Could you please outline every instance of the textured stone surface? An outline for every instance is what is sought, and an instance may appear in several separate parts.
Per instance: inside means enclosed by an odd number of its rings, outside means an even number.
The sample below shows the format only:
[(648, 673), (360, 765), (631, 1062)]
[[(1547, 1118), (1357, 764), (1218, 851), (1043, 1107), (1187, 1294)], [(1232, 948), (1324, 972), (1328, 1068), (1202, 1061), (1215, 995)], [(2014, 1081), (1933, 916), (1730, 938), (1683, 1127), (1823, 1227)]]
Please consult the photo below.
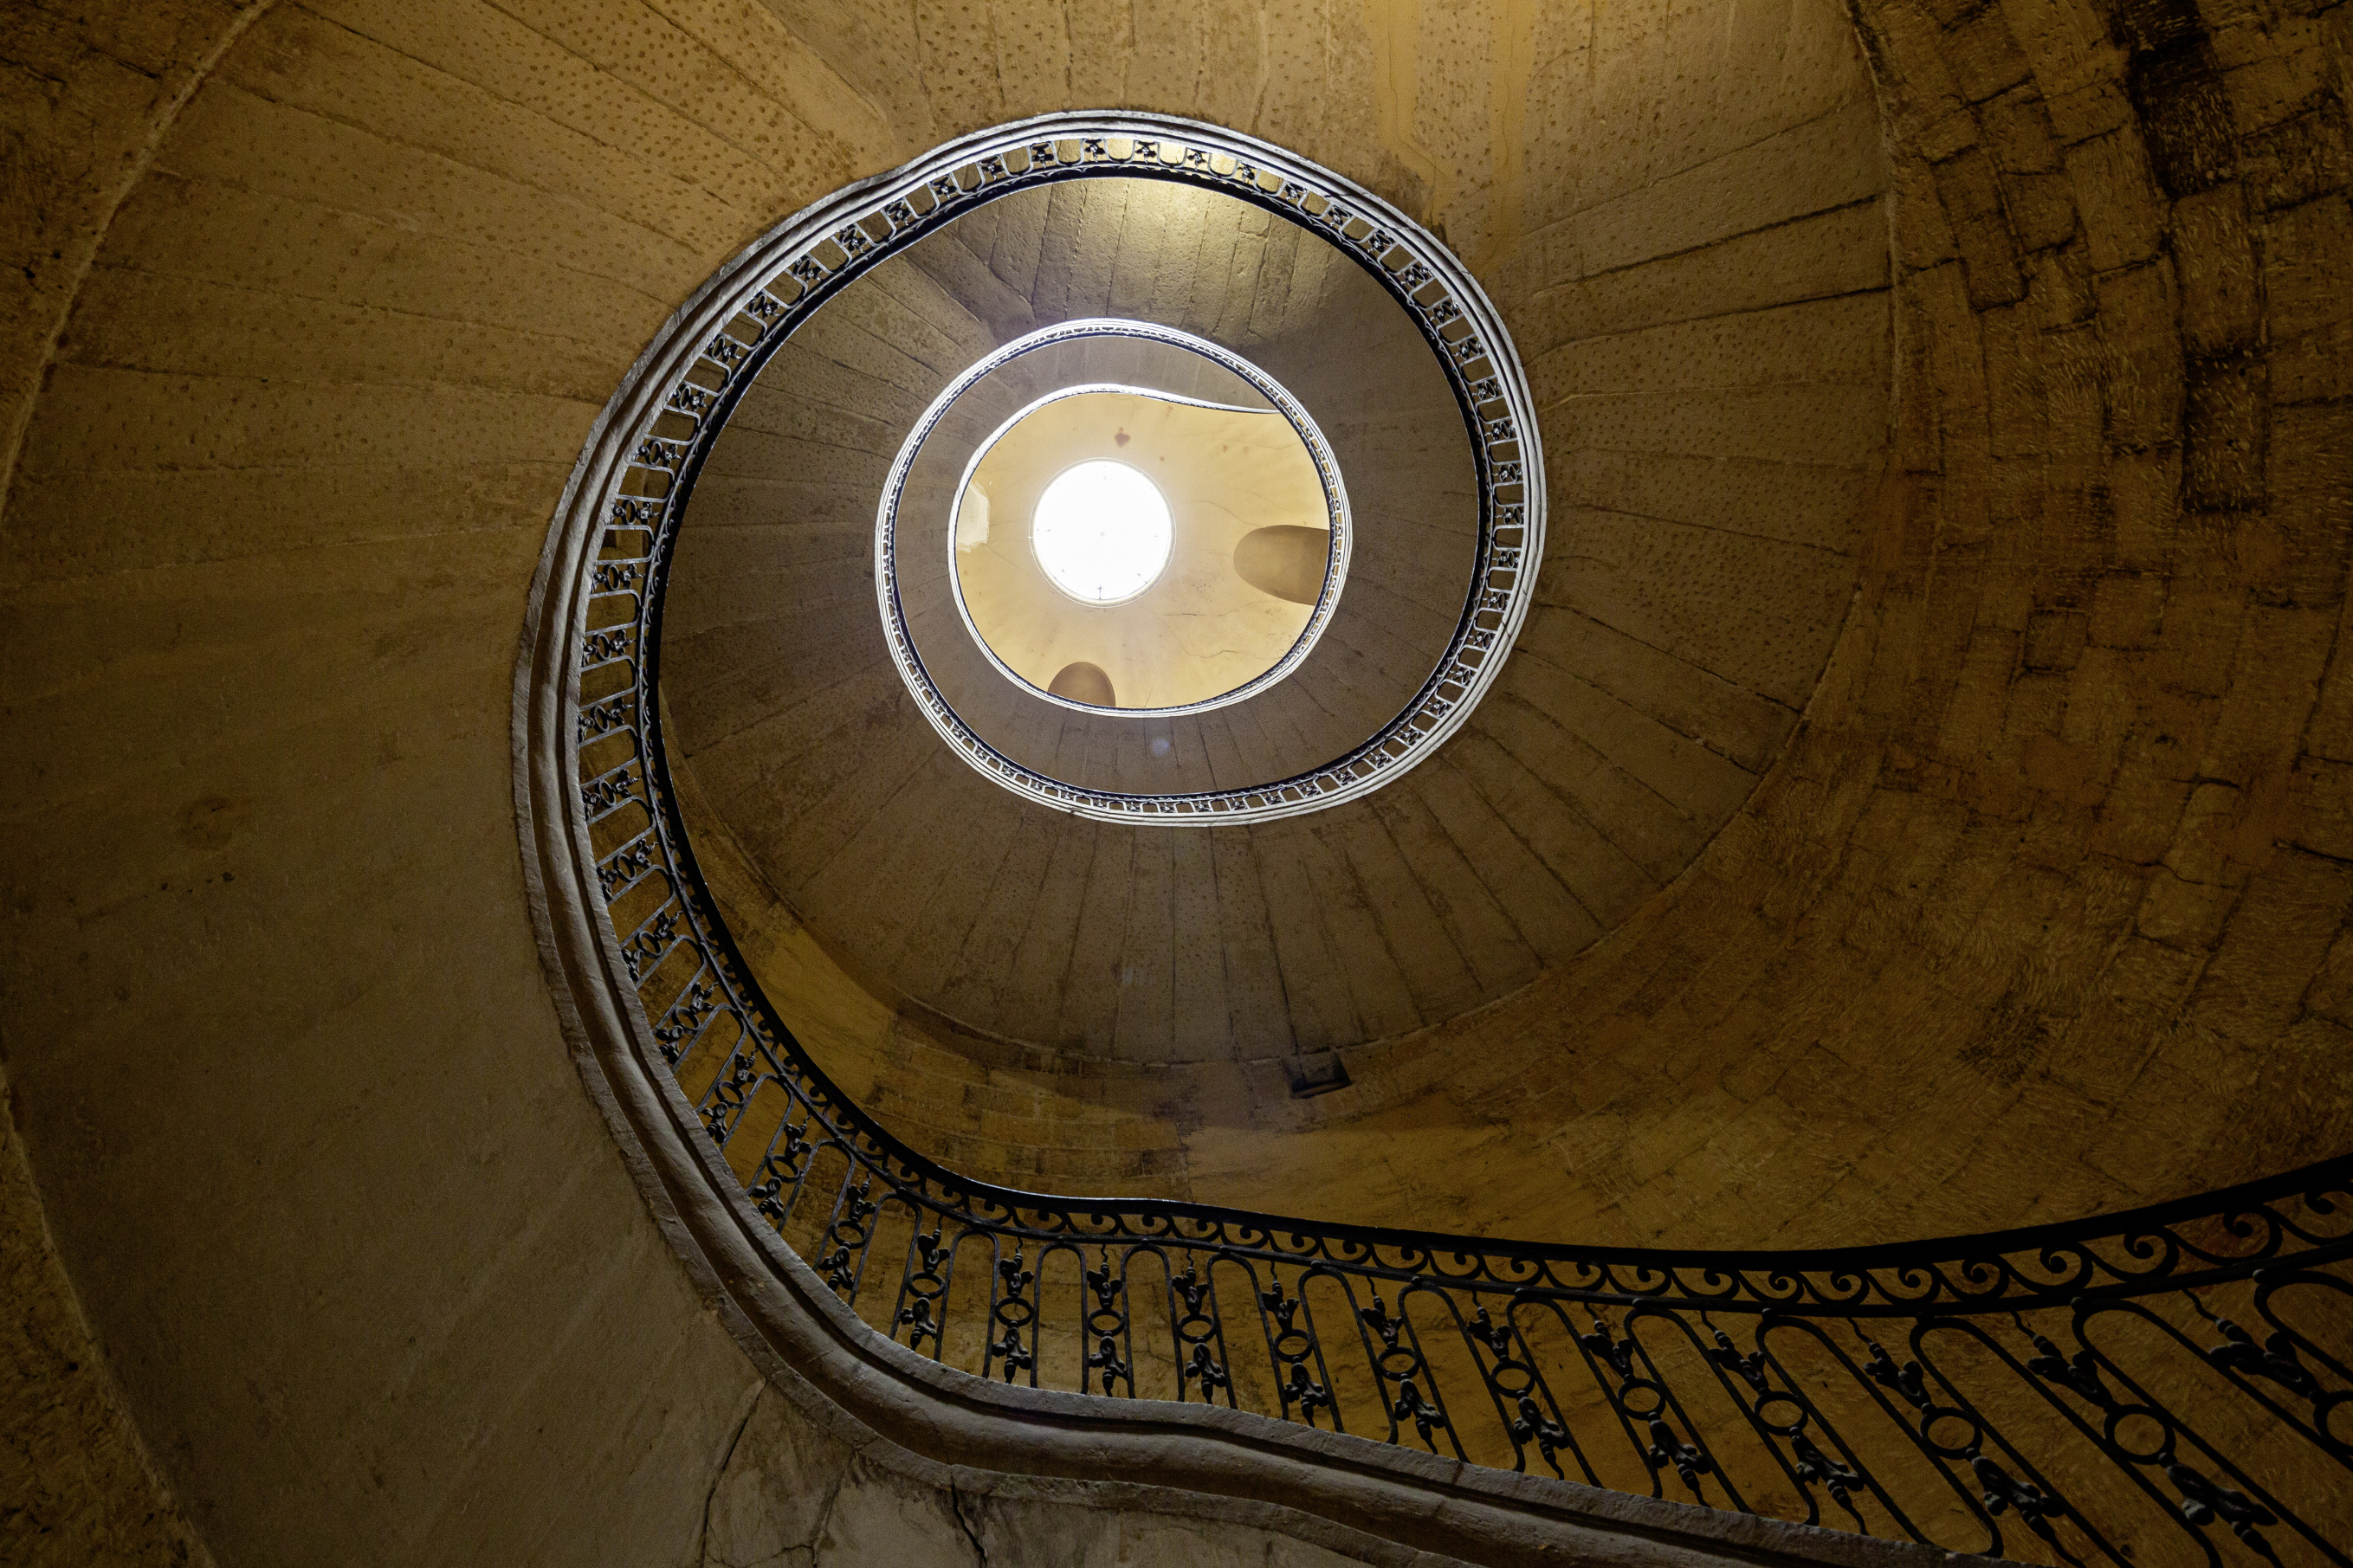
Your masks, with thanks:
[(159, 1479), (83, 1319), (49, 1237), (12, 1117), (5, 1078), (0, 1078), (0, 1298), (9, 1308), (0, 1318), (0, 1558), (26, 1568), (99, 1563), (171, 1568), (213, 1561)]
[[(1767, 780), (1682, 880), (1656, 894), (1630, 854), (1630, 924), (1493, 1011), (1348, 1057), (1354, 1087), (1300, 1106), (1273, 1064), (1094, 1069), (952, 1036), (917, 1017), (812, 1038), (922, 1146), (1008, 1178), (1595, 1240), (1799, 1244), (1974, 1229), (2157, 1199), (2338, 1152), (2353, 1125), (2341, 1076), (2298, 1066), (2337, 1027), (2325, 957), (2342, 928), (2339, 790), (2349, 683), (2338, 669), (2348, 523), (2337, 364), (2349, 299), (2314, 259), (2344, 223), (2342, 20), (2160, 17), (2167, 38), (2244, 62), (2181, 89), (2201, 104), (2234, 94), (2230, 120), (2175, 113), (2141, 68), (2148, 17), (1977, 13), (1949, 22), (1904, 5), (1863, 10), (1894, 142), (1899, 412), (1897, 466), (1842, 521), (1864, 564), (1862, 596), (1818, 689), (1794, 666), (1783, 692), (1808, 718), (1777, 766), (1781, 724), (1731, 683), (1671, 682), (1668, 649), (1736, 631), (1619, 588), (1622, 573), (1712, 570), (1672, 530), (1556, 521), (1596, 563), (1559, 596), (1609, 615), (1568, 635), (1533, 622), (1514, 661), (1572, 659), (1585, 681), (1704, 724)], [(1700, 505), (1743, 498), (1783, 529), (1804, 515), (1733, 458), (1632, 472), (1584, 450), (1555, 464), (1558, 489), (1615, 486)], [(1603, 280), (1536, 292), (1535, 301), (1673, 311), (1737, 237)], [(1829, 267), (1869, 255), (1852, 206), (1816, 219)], [(1718, 333), (1700, 364), (1755, 350), (1769, 363), (1776, 337)], [(1467, 735), (1441, 763), (1491, 779), (1500, 758)], [(1658, 327), (1632, 367), (1673, 366), (1674, 335)], [(1672, 179), (1599, 201), (1662, 204)], [(1630, 232), (1595, 217), (1576, 229), (1594, 245)], [(1786, 614), (1788, 599), (1757, 593), (1742, 616)], [(1558, 748), (1541, 752), (1550, 780), (1579, 776)], [(1538, 265), (1547, 230), (1497, 271)], [(1545, 335), (1514, 319), (1539, 367)]]
[[(871, 1058), (924, 1139), (1058, 1173), (1085, 1139), (1120, 1150), (1071, 1180), (1156, 1182), (1292, 1208), (1612, 1239), (1840, 1240), (1986, 1227), (2185, 1191), (2346, 1146), (2345, 766), (2353, 763), (2353, 677), (2344, 667), (2348, 20), (2341, 6), (1862, 5), (1884, 122), (1866, 104), (1847, 22), (1833, 6), (1275, 9), (1215, 26), (1171, 11), (323, 3), (265, 14), (157, 140), (164, 109), (227, 36), (228, 12), (100, 5), (11, 16), (8, 386), (41, 389), (1, 521), (11, 743), (6, 1071), (55, 1247), (159, 1470), (222, 1562), (691, 1562), (748, 1380), (744, 1357), (684, 1282), (579, 1090), (532, 952), (512, 829), (508, 675), (537, 542), (593, 415), (676, 300), (781, 213), (960, 130), (1055, 106), (1134, 102), (1258, 130), (1440, 223), (1509, 306), (1530, 359), (1553, 365), (1598, 571), (1559, 602), (1609, 611), (1528, 642), (1767, 778), (1680, 881), (1653, 895), (1582, 960), (1498, 1009), (1353, 1058), (1354, 1088), (1300, 1106), (1246, 1072), (1069, 1075), (919, 1036)], [(1847, 512), (1794, 502), (1736, 436), (1807, 428), (1811, 392), (1630, 378), (1706, 360), (1621, 356), (1629, 384), (1582, 389), (1566, 344), (1877, 289), (1881, 132), (1893, 150), (1897, 468)], [(1652, 643), (1659, 573), (1763, 574), (1798, 531), (1858, 559), (1863, 592), (1797, 723), (1790, 709)], [(1492, 800), (1571, 779), (1550, 750), (1531, 771), (1498, 742), (1440, 763)], [(1742, 545), (1609, 532), (1609, 514), (1736, 520)], [(1335, 1030), (1356, 1016), (1339, 968), (1366, 928), (1350, 910), (1323, 963)], [(1657, 465), (1611, 467), (1635, 409), (1662, 414)], [(856, 1027), (890, 1009), (819, 991)], [(124, 1522), (153, 1494), (103, 1482)]]
[[(1775, 184), (1716, 257), (1691, 242), (1722, 219), (1720, 182), (1642, 196), (1641, 233), (1617, 226), (1609, 268), (1578, 308), (1588, 259), (1556, 245), (1493, 270), (1498, 302), (1515, 330), (1546, 334), (1529, 362), (1556, 499), (1535, 609), (1500, 684), (1441, 754), (1366, 802), (1264, 826), (1174, 832), (1062, 818), (999, 790), (947, 757), (889, 660), (871, 604), (865, 523), (893, 456), (930, 391), (999, 341), (1064, 315), (1132, 314), (1208, 337), (1255, 360), (1294, 392), (1334, 442), (1357, 520), (1356, 553), (1334, 625), (1297, 672), (1248, 703), (1175, 721), (1092, 721), (1026, 698), (979, 658), (922, 540), (966, 449), (935, 435), (902, 508), (900, 590), (928, 669), (964, 718), (1011, 756), (1080, 784), (1154, 791), (1236, 786), (1314, 769), (1360, 742), (1415, 697), (1461, 613), (1470, 514), (1460, 416), (1403, 314), (1320, 238), (1235, 200), (1134, 179), (1060, 184), (983, 205), (850, 286), (772, 361), (716, 444), (688, 510), (664, 611), (673, 767), (697, 776), (699, 840), (730, 837), (786, 905), (892, 1005), (933, 1016), (935, 1038), (987, 1037), (1065, 1066), (1256, 1062), (1428, 1029), (1500, 1000), (1581, 951), (1678, 875), (1747, 796), (1795, 721), (1853, 595), (1862, 507), (1886, 437), (1891, 353), (1877, 153), (1851, 68), (1756, 112), (1805, 131), (1724, 154)], [(1707, 117), (1744, 100), (1744, 78), (1732, 68), (1674, 111)]]
[(703, 1563), (712, 1568), (765, 1568), (767, 1564), (791, 1562), (794, 1552), (807, 1553), (819, 1536), (850, 1470), (852, 1450), (810, 1425), (772, 1391), (759, 1386), (744, 1421), (723, 1459), (709, 1499), (701, 1549)]

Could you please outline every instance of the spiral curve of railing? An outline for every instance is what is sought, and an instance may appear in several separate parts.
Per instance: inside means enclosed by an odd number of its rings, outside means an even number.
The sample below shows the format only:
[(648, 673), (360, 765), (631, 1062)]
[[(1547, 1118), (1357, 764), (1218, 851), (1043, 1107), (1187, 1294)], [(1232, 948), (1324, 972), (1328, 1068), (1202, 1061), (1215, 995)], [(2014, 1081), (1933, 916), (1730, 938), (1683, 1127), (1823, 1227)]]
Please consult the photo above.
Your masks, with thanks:
[[(662, 581), (681, 507), (710, 437), (797, 308), (851, 275), (876, 212), (914, 222), (1010, 177), (1008, 146), (1035, 172), (1059, 154), (1158, 177), (1209, 177), (1335, 236), (1412, 310), (1451, 363), (1484, 465), (1522, 479), (1514, 426), (1525, 390), (1481, 357), (1500, 332), (1473, 290), (1414, 254), (1412, 225), (1359, 191), (1308, 193), (1274, 150), (1182, 121), (1063, 117), (987, 133), (935, 153), (923, 213), (878, 180), (780, 228), (683, 307), (606, 413), (558, 521), (580, 540), (565, 609), (574, 657), (560, 701), (576, 788), (563, 831), (603, 907), (602, 942), (647, 1066), (671, 1084), (760, 1216), (877, 1335), (987, 1379), (1118, 1400), (1203, 1401), (1497, 1468), (1984, 1554), (2133, 1567), (2237, 1559), (2345, 1563), (2353, 1519), (2353, 1158), (2131, 1214), (1965, 1238), (1815, 1251), (1688, 1251), (1556, 1246), (1315, 1222), (1172, 1201), (1061, 1198), (965, 1179), (910, 1150), (834, 1088), (784, 1026), (737, 952), (695, 865), (666, 770), (655, 693)], [(1457, 649), (1454, 706), (1477, 673), (1480, 597), (1517, 595), (1517, 523), (1490, 516)], [(1164, 160), (1158, 136), (1216, 149), (1219, 168)]]

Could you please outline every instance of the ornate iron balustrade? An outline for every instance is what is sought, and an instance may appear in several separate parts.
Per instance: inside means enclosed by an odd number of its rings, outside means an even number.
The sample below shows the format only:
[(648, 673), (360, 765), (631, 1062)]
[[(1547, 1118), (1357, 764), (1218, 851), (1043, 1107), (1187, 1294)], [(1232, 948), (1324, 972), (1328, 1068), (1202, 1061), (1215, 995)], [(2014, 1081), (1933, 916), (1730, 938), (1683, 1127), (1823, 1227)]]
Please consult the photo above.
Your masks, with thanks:
[(1067, 1200), (969, 1182), (912, 1152), (842, 1098), (766, 1012), (722, 941), (685, 942), (699, 966), (654, 1030), (664, 1061), (685, 1067), (700, 1121), (761, 1215), (876, 1332), (980, 1376), (1117, 1397), (1212, 1402), (1484, 1464), (1993, 1555), (2148, 1567), (2171, 1542), (2183, 1560), (2346, 1561), (2353, 1458), (2343, 1413), (2353, 1389), (2343, 1354), (2353, 1329), (2353, 1157), (2198, 1199), (2073, 1224), (1944, 1241), (1823, 1251), (1706, 1252), (1551, 1247), (1289, 1219), (1165, 1200)]
[[(703, 887), (669, 788), (653, 694), (666, 553), (701, 452), (789, 309), (772, 289), (789, 274), (815, 299), (893, 223), (915, 221), (1013, 175), (986, 136), (948, 150), (922, 214), (878, 185), (856, 189), (750, 254), (682, 310), (610, 409), (576, 480), (550, 563), (577, 573), (556, 613), (575, 651), (558, 721), (575, 751), (571, 852), (605, 902), (605, 967), (634, 992), (631, 1027), (646, 1066), (672, 1080), (757, 1213), (878, 1335), (984, 1377), (1123, 1399), (1201, 1400), (1495, 1467), (1985, 1553), (2132, 1565), (2245, 1557), (2345, 1563), (2353, 1518), (2347, 1347), (2353, 1342), (2353, 1157), (2218, 1194), (2115, 1217), (1958, 1240), (1809, 1253), (1702, 1253), (1540, 1246), (1286, 1219), (1174, 1202), (1061, 1199), (969, 1182), (912, 1152), (846, 1100), (798, 1048), (748, 975)], [(1232, 154), (1168, 163), (1145, 127), (1126, 137), (1079, 137), (1080, 163), (1159, 160), (1155, 174), (1250, 182), (1271, 205), (1302, 200), (1298, 186)], [(1398, 258), (1384, 213), (1335, 201), (1307, 218), (1333, 228), (1449, 332), (1461, 313)], [(1321, 787), (1353, 790), (1379, 761)], [(1519, 557), (1490, 535), (1496, 573)], [(1064, 129), (1017, 131), (1045, 149)]]
[[(673, 533), (712, 442), (776, 345), (856, 278), (968, 212), (1008, 195), (1078, 179), (1145, 179), (1193, 185), (1267, 209), (1316, 236), (1380, 284), (1420, 335), (1454, 395), (1470, 440), (1480, 521), (1458, 622), (1429, 676), (1403, 708), (1345, 752), (1296, 775), (1234, 787), (1170, 794), (1126, 794), (1081, 786), (1016, 762), (973, 730), (934, 686), (898, 611), (887, 546), (876, 574), (891, 654), (929, 721), (957, 756), (999, 785), (1062, 811), (1110, 821), (1253, 821), (1319, 810), (1374, 790), (1431, 754), (1491, 687), (1532, 604), (1543, 547), (1545, 486), (1535, 406), (1507, 333), (1475, 281), (1437, 240), (1374, 195), (1276, 147), (1208, 125), (1163, 116), (1056, 114), (976, 134), (818, 204), (744, 252), (685, 306), (637, 366), (592, 440), (618, 442), (593, 487), (575, 481), (565, 510), (589, 509), (613, 539), (586, 589), (587, 630), (607, 639), (583, 653), (583, 702), (629, 691), (640, 700), (635, 719), (610, 706), (583, 709), (606, 729), (648, 727), (663, 583)], [(895, 475), (877, 530), (895, 527)]]
[(2353, 1452), (2342, 1409), (2352, 1397), (2353, 1157), (2201, 1198), (2085, 1222), (1952, 1240), (1827, 1251), (1704, 1252), (1554, 1247), (1303, 1221), (1169, 1201), (1062, 1199), (970, 1182), (911, 1152), (838, 1092), (776, 1020), (733, 949), (689, 858), (674, 885), (653, 868), (656, 837), (683, 845), (657, 752), (650, 784), (641, 765), (583, 784), (590, 833), (652, 795), (645, 827), (599, 864), (621, 955), (651, 1022), (649, 1040), (760, 1215), (877, 1333), (980, 1376), (1122, 1398), (1207, 1401), (1499, 1467), (1983, 1553), (2149, 1567), (2172, 1532), (2181, 1560), (2348, 1561)]

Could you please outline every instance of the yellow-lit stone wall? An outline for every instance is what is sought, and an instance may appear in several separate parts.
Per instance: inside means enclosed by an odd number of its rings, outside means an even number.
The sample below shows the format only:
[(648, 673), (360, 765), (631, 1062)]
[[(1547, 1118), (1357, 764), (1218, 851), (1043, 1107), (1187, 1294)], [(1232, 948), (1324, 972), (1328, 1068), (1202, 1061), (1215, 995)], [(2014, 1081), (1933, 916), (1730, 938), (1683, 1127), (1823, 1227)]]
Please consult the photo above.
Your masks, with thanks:
[(0, 138), (7, 161), (7, 200), (0, 205), (0, 256), (6, 258), (12, 294), (0, 340), (0, 473), (12, 463), (60, 326), (121, 201), (146, 169), (155, 141), (205, 76), (267, 3), (169, 0), (156, 5), (92, 7), (27, 4), (11, 18), (5, 52), (8, 79)]
[(1080, 6), (988, 13), (703, 5), (401, 4), (237, 11), (122, 5), (20, 10), (8, 36), (15, 184), (8, 383), (29, 416), (0, 528), (13, 752), (6, 1059), (32, 1173), (65, 1266), (148, 1446), (204, 1539), (227, 1561), (679, 1561), (693, 1555), (753, 1373), (681, 1276), (578, 1089), (533, 954), (512, 831), (508, 688), (527, 580), (555, 499), (596, 411), (671, 306), (748, 237), (807, 200), (961, 130), (1046, 107), (1128, 101), (1254, 127), (1428, 212), (1403, 69), (1418, 49), (1409, 18), (1235, 16)]
[(2347, 1059), (2347, 758), (2353, 686), (2340, 644), (2352, 493), (2344, 381), (2346, 216), (2344, 14), (2120, 8), (2106, 22), (2084, 8), (1863, 6), (1898, 158), (1899, 470), (1872, 510), (1862, 595), (1790, 752), (1698, 868), (1583, 964), (1475, 1024), (1360, 1065), (1377, 1122), (1425, 1121), (1483, 1180), (1449, 1195), (1481, 1212), (1496, 1150), (1526, 1148), (1525, 1179), (1486, 1223), (1636, 1241), (1840, 1241), (1984, 1228), (2170, 1196), (2341, 1152), (2353, 1131)]
[[(1276, 138), (1440, 225), (1505, 303), (1562, 446), (1555, 542), (1631, 560), (1575, 476), (1609, 473), (1613, 399), (1688, 399), (1694, 426), (1730, 432), (1713, 356), (1768, 355), (1795, 326), (1679, 320), (1685, 283), (1792, 298), (1746, 239), (1741, 205), (1813, 168), (1809, 246), (1855, 290), (1881, 282), (1885, 223), (1852, 159), (1820, 155), (1874, 137), (1836, 12), (1535, 4), (1243, 8), (290, 1), (262, 14), (123, 5), (12, 16), (6, 392), (29, 416), (0, 525), (11, 755), (5, 1060), (33, 1180), (66, 1272), (164, 1479), (225, 1562), (691, 1561), (759, 1377), (680, 1270), (573, 1073), (534, 952), (512, 829), (509, 686), (529, 573), (594, 414), (674, 303), (755, 233), (807, 200), (962, 130), (1049, 108), (1125, 104), (1199, 115)], [(1791, 620), (1843, 617), (1827, 676), (1761, 790), (1694, 868), (1587, 957), (1490, 1012), (1356, 1055), (1350, 1090), (1296, 1103), (1259, 1076), (1058, 1075), (884, 1018), (871, 1058), (913, 1130), (994, 1150), (1111, 1147), (1069, 1179), (1592, 1240), (1850, 1240), (2000, 1225), (2181, 1192), (2344, 1148), (2353, 806), (2353, 680), (2339, 655), (2348, 522), (2347, 18), (2337, 7), (1863, 4), (1895, 182), (1897, 464), (1862, 515), (1862, 596)], [(1558, 647), (1612, 680), (1716, 699), (1628, 637)], [(1767, 51), (1775, 68), (1742, 104), (1714, 101), (1715, 61)], [(1657, 228), (1662, 190), (1715, 226)], [(1737, 416), (1805, 418), (1799, 392)]]
[[(1653, 182), (1637, 163), (1589, 197), (1612, 211), (1504, 279), (1544, 328), (1545, 442), (1558, 500), (1544, 589), (1494, 692), (1449, 746), (1365, 803), (1239, 832), (1176, 833), (1062, 818), (987, 784), (938, 743), (901, 680), (867, 601), (869, 514), (923, 394), (972, 359), (975, 324), (1134, 313), (1218, 337), (1284, 379), (1333, 436), (1359, 527), (1345, 594), (1320, 654), (1249, 706), (1176, 721), (1093, 724), (1029, 705), (975, 654), (950, 608), (917, 584), (908, 613), (948, 617), (922, 657), (948, 702), (1018, 762), (1094, 759), (1082, 784), (1158, 790), (1283, 776), (1346, 751), (1412, 696), (1461, 612), (1461, 553), (1472, 521), (1459, 416), (1419, 340), (1360, 272), (1267, 212), (1186, 192), (1139, 203), (1120, 180), (1065, 184), (984, 205), (828, 303), (749, 390), (698, 479), (665, 598), (662, 683), (681, 725), (666, 731), (673, 772), (693, 772), (712, 806), (689, 831), (732, 837), (793, 911), (890, 989), (973, 1034), (1002, 1036), (1073, 1059), (1149, 1068), (1358, 1046), (1445, 1022), (1519, 989), (1546, 963), (1579, 953), (1681, 872), (1751, 793), (1813, 686), (1854, 592), (1861, 501), (1883, 469), (1892, 386), (1881, 152), (1851, 43), (1843, 65), (1734, 121), (1763, 139), (1725, 153), (1757, 191), (1727, 203), (1724, 173)], [(1774, 66), (1733, 58), (1676, 112), (1704, 118)], [(1615, 227), (1648, 235), (1588, 258), (1580, 242)], [(902, 511), (904, 542), (944, 500)]]
[(55, 1253), (12, 1118), (5, 1078), (0, 1079), (0, 1296), (9, 1306), (0, 1316), (0, 1555), (23, 1568), (58, 1568), (89, 1562), (153, 1566), (211, 1562), (156, 1473)]

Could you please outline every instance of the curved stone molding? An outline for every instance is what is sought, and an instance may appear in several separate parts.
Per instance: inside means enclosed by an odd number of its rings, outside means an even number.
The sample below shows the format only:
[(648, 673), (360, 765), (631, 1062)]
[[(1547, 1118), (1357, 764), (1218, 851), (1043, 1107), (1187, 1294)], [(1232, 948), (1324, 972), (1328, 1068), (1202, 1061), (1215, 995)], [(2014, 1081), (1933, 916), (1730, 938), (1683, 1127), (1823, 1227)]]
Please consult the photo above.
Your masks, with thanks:
[[(811, 1389), (849, 1422), (924, 1464), (1045, 1479), (1116, 1504), (1144, 1490), (1188, 1494), (1194, 1517), (1243, 1517), (1303, 1539), (1387, 1543), (1379, 1561), (1578, 1564), (1585, 1568), (1694, 1568), (1706, 1563), (1829, 1564), (1835, 1568), (1936, 1568), (1966, 1559), (1925, 1547), (1474, 1466), (1412, 1449), (1213, 1405), (1112, 1399), (1007, 1384), (943, 1365), (875, 1333), (776, 1236), (737, 1182), (670, 1073), (681, 1006), (708, 1019), (723, 988), (731, 1005), (748, 1005), (740, 961), (697, 888), (670, 909), (689, 911), (712, 952), (711, 965), (657, 1024), (641, 1003), (645, 928), (620, 938), (605, 916), (615, 888), (591, 854), (590, 802), (644, 801), (659, 760), (584, 783), (575, 772), (579, 705), (575, 664), (598, 585), (595, 567), (605, 531), (593, 513), (588, 527), (557, 525), (537, 571), (515, 678), (515, 798), (523, 868), (544, 966), (575, 1058), (657, 1221), (754, 1362), (781, 1382)], [(668, 362), (649, 353), (593, 431), (566, 497), (596, 494), (628, 460), (631, 413), (642, 412)], [(679, 313), (687, 325), (705, 324), (723, 279)]]
[[(1307, 658), (1331, 621), (1345, 580), (1354, 529), (1344, 479), (1327, 440), (1311, 415), (1277, 380), (1242, 356), (1179, 329), (1143, 321), (1093, 318), (1061, 323), (1024, 335), (986, 356), (951, 382), (919, 417), (893, 460), (878, 510), (874, 545), (876, 595), (891, 654), (902, 678), (938, 734), (983, 776), (1034, 795), (996, 764), (1007, 760), (960, 720), (924, 667), (901, 602), (897, 563), (899, 520), (906, 481), (926, 441), (958, 399), (989, 375), (1031, 352), (1093, 338), (1131, 338), (1161, 343), (1200, 355), (1242, 379), (1271, 403), (1298, 437), (1316, 466), (1324, 494), (1326, 520), (1333, 543), (1320, 595), (1299, 637), (1276, 663), (1247, 682), (1201, 701), (1157, 708), (1113, 709), (1071, 700), (1029, 682), (1008, 666), (974, 624), (964, 599), (952, 539), (945, 545), (953, 599), (965, 629), (992, 668), (1028, 694), (1071, 710), (1129, 718), (1166, 718), (1208, 710), (1246, 700), (1289, 676)], [(955, 492), (961, 496), (990, 450), (1015, 425), (1055, 401), (1094, 392), (1135, 390), (1116, 384), (1087, 383), (1060, 388), (1019, 408), (977, 446), (965, 464)], [(1165, 401), (1222, 407), (1159, 390), (1147, 395)], [(1044, 802), (1071, 810), (1070, 785)]]

